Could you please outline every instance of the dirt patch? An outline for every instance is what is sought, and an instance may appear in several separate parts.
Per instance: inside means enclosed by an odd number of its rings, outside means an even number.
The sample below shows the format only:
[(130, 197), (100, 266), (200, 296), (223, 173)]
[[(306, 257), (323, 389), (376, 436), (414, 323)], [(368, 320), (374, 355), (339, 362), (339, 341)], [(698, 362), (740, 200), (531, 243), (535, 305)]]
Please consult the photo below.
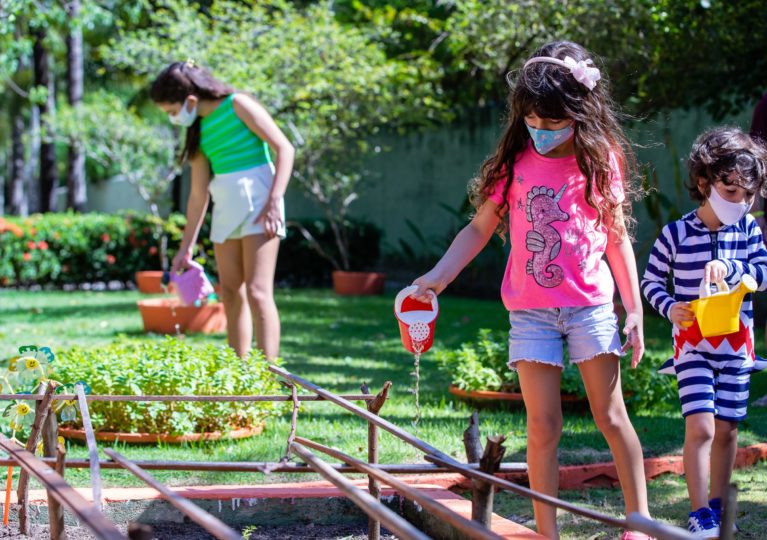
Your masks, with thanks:
[[(262, 526), (240, 529), (247, 540), (271, 540), (277, 538), (284, 540), (367, 540), (367, 525), (316, 525), (306, 524), (276, 527)], [(175, 539), (192, 540), (216, 540), (213, 536), (195, 524), (185, 524), (168, 523), (152, 526), (156, 540), (171, 540)], [(11, 527), (0, 528), (0, 539), (7, 540), (42, 540), (50, 537), (48, 526), (35, 525), (31, 526), (31, 536), (20, 535), (17, 525), (11, 523)], [(69, 540), (92, 540), (96, 538), (88, 529), (81, 527), (67, 527), (66, 532)], [(381, 540), (396, 540), (396, 537), (382, 528)], [(119, 527), (122, 532), (126, 532), (126, 527)]]

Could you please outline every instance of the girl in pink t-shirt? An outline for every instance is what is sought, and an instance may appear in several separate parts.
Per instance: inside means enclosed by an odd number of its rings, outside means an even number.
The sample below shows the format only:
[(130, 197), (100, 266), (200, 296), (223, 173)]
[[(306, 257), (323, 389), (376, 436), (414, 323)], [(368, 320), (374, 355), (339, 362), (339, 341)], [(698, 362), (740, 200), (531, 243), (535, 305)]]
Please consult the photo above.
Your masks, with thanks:
[[(600, 73), (581, 46), (568, 42), (553, 42), (542, 47), (526, 63), (513, 83), (508, 124), (494, 155), (485, 162), (470, 189), (477, 214), (457, 236), (436, 267), (413, 282), (419, 287), (414, 296), (426, 301), (428, 288), (439, 294), (482, 249), (495, 231), (503, 235), (508, 227), (512, 247), (500, 292), (510, 315), (509, 365), (517, 370), (527, 413), (528, 438), (527, 459), (531, 488), (553, 496), (558, 490), (557, 448), (562, 429), (560, 384), (565, 342), (571, 362), (579, 367), (597, 426), (604, 435), (613, 454), (624, 495), (626, 511), (649, 515), (641, 445), (627, 414), (621, 390), (619, 358), (628, 347), (633, 347), (632, 367), (636, 367), (644, 352), (641, 303), (635, 259), (627, 229), (630, 207), (626, 197), (633, 160), (631, 149), (618, 123)], [(533, 501), (537, 530), (548, 538), (558, 538), (555, 508)], [(622, 348), (617, 321), (612, 305), (614, 277), (627, 313), (623, 331), (629, 338)], [(647, 538), (642, 534), (625, 530), (622, 540)]]

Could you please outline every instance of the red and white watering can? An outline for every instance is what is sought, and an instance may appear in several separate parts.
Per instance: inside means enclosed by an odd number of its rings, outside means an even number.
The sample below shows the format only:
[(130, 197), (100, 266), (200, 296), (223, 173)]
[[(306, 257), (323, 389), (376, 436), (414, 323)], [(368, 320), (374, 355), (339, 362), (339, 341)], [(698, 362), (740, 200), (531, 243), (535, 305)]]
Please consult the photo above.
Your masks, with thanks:
[(413, 285), (405, 288), (398, 293), (395, 299), (394, 310), (399, 326), (402, 342), (406, 349), (410, 352), (419, 354), (427, 351), (433, 344), (435, 325), (439, 310), (436, 294), (431, 291), (427, 291), (431, 297), (431, 301), (426, 303), (409, 296), (417, 290), (417, 286)]
[(201, 301), (207, 298), (210, 294), (214, 293), (214, 289), (206, 275), (202, 266), (198, 263), (194, 261), (188, 261), (188, 268), (182, 273), (164, 273), (162, 280), (163, 284), (174, 283), (178, 295), (183, 305), (194, 305), (198, 300)]

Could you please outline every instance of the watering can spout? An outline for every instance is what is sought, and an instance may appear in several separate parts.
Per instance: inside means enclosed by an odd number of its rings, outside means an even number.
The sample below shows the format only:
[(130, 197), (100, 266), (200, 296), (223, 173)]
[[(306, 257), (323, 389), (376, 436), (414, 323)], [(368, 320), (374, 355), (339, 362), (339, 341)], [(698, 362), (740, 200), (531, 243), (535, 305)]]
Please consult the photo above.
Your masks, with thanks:
[(744, 275), (739, 284), (730, 292), (730, 298), (731, 310), (739, 310), (745, 295), (756, 291), (757, 287), (756, 281), (749, 275)]

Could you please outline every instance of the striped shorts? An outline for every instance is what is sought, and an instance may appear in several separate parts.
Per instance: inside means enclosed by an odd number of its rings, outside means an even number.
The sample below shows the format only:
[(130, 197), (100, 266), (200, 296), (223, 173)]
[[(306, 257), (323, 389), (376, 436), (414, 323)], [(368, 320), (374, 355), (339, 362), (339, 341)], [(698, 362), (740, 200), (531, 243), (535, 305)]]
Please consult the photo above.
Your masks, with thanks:
[(699, 413), (713, 413), (715, 418), (732, 422), (739, 422), (746, 418), (749, 393), (750, 375), (754, 366), (754, 355), (750, 330), (742, 325), (739, 332), (713, 338), (702, 338), (699, 334), (689, 341), (696, 329), (689, 333), (685, 331), (679, 332), (675, 337), (675, 368), (683, 416)]

